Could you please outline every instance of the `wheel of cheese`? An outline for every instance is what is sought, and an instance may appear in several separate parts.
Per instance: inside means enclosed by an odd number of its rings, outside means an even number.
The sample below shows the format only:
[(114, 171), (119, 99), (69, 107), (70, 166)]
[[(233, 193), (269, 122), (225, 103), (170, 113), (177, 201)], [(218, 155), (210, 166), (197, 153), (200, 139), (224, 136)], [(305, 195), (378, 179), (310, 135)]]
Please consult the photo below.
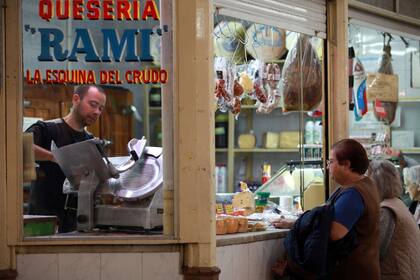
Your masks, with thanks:
[(246, 51), (252, 56), (256, 59), (260, 59), (264, 61), (268, 61), (278, 59), (283, 56), (286, 51), (285, 36), (285, 31), (281, 29), (261, 24), (252, 24), (248, 29), (246, 35)]
[(245, 33), (245, 29), (242, 23), (235, 21), (221, 21), (214, 29), (213, 40), (214, 50), (216, 57), (226, 57), (231, 59), (235, 63), (240, 63), (244, 61), (245, 57), (244, 41)]

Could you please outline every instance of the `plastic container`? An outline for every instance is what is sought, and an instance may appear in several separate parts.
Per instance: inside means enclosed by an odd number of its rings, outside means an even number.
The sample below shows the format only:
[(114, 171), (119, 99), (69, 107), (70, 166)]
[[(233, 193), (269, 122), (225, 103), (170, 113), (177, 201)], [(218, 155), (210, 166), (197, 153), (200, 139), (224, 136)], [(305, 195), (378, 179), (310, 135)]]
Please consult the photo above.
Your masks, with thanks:
[(256, 203), (258, 205), (265, 205), (263, 206), (267, 205), (268, 199), (270, 195), (270, 193), (268, 192), (258, 192), (257, 195), (258, 197)]
[(313, 133), (313, 140), (314, 144), (322, 144), (322, 128), (321, 121), (316, 121), (314, 122)]
[(305, 129), (305, 143), (308, 144), (314, 144), (314, 136), (313, 132), (314, 128), (314, 122), (310, 120), (306, 122)]

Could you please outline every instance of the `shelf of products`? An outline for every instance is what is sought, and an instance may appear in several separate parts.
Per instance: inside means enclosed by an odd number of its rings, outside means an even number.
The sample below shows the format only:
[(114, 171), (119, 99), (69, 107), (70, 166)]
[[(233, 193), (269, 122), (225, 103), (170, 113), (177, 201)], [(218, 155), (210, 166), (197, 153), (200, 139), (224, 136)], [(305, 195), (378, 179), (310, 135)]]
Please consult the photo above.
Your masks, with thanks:
[[(312, 124), (311, 129), (314, 129), (314, 123), (320, 119), (307, 116), (306, 113), (297, 112), (286, 114), (281, 113), (281, 108), (269, 115), (262, 115), (255, 112), (256, 106), (247, 106), (246, 108), (255, 110), (246, 110), (236, 117), (230, 113), (224, 113), (216, 112), (216, 162), (218, 165), (217, 170), (223, 169), (223, 175), (227, 177), (223, 185), (226, 189), (222, 192), (235, 192), (238, 182), (242, 179), (255, 183), (261, 184), (263, 170), (258, 167), (268, 163), (275, 171), (289, 160), (300, 160), (301, 152), (307, 160), (321, 160), (323, 144), (299, 144), (299, 141), (304, 141), (304, 131), (299, 132), (300, 122), (301, 119)], [(288, 148), (281, 148), (276, 145), (280, 140), (279, 136), (282, 132), (291, 133), (284, 141), (291, 141), (295, 144), (288, 143)], [(254, 143), (244, 143), (252, 146), (248, 148), (239, 148), (239, 140), (244, 134), (251, 135), (246, 137), (250, 137), (254, 136), (254, 140), (246, 139)], [(271, 144), (277, 147), (273, 147), (265, 148), (264, 145), (270, 144), (266, 138), (268, 133), (275, 140), (271, 139)], [(322, 127), (320, 134), (316, 139), (322, 138)], [(216, 170), (216, 177), (221, 176)], [(288, 139), (292, 136), (292, 140)]]

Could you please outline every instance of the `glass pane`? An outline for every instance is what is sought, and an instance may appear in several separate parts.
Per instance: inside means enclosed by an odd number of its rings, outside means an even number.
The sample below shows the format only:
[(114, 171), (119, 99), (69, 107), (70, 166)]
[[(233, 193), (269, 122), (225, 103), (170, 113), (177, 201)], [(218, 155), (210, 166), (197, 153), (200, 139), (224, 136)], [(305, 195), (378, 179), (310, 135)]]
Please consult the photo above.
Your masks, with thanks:
[[(395, 34), (387, 34), (373, 29), (355, 25), (350, 25), (350, 45), (354, 48), (355, 54), (353, 61), (353, 69), (354, 83), (352, 92), (354, 107), (350, 113), (350, 136), (358, 139), (363, 142), (370, 153), (371, 157), (388, 158), (393, 155), (389, 153), (388, 147), (404, 151), (417, 160), (419, 159), (417, 149), (420, 145), (420, 127), (417, 121), (420, 96), (418, 77), (419, 61), (418, 57), (419, 49), (419, 41)], [(370, 92), (374, 92), (378, 84), (369, 80), (369, 77), (378, 79), (377, 73), (391, 75), (388, 77), (398, 81), (395, 87), (388, 87), (383, 96), (370, 97)], [(395, 102), (381, 99), (390, 96), (396, 97)], [(367, 95), (367, 103), (359, 98)], [(363, 83), (366, 79), (367, 90), (364, 90)], [(391, 86), (393, 80), (384, 80)], [(387, 51), (384, 53), (384, 43)], [(366, 110), (359, 109), (366, 106)]]
[[(349, 136), (356, 139), (364, 145), (371, 159), (388, 159), (392, 161), (401, 169), (406, 166), (418, 164), (420, 157), (420, 125), (418, 121), (420, 105), (420, 60), (419, 55), (420, 41), (394, 34), (389, 34), (376, 30), (356, 25), (350, 25), (349, 45), (354, 48), (355, 57), (351, 63), (354, 82), (350, 92), (352, 94), (353, 106), (349, 112)], [(402, 198), (408, 205), (410, 201), (407, 194), (403, 194)], [(381, 95), (371, 97), (372, 89), (374, 93), (379, 91)], [(400, 161), (398, 157), (401, 151), (404, 161)], [(393, 101), (384, 98), (394, 97)]]
[[(241, 19), (222, 16), (215, 14), (214, 43), (215, 106), (216, 178), (216, 198), (218, 214), (252, 213), (263, 209), (259, 205), (259, 192), (269, 192), (271, 201), (280, 204), (287, 199), (293, 206), (289, 211), (302, 209), (302, 197), (306, 197), (305, 191), (316, 181), (321, 187), (315, 191), (321, 194), (319, 201), (308, 199), (308, 204), (303, 206), (306, 210), (323, 203), (325, 193), (323, 184), (322, 159), (323, 128), (322, 124), (323, 108), (323, 40), (294, 32)], [(251, 198), (245, 198), (247, 190), (252, 192)], [(307, 197), (316, 198), (313, 193)], [(238, 200), (246, 202), (241, 204)]]
[[(171, 32), (172, 26), (161, 25), (159, 1), (146, 1), (99, 2), (93, 5), (90, 1), (77, 4), (70, 1), (22, 1), (23, 23), (23, 66), (24, 72), (23, 99), (23, 114), (24, 130), (34, 135), (37, 179), (24, 185), (25, 236), (56, 234), (75, 234), (79, 231), (92, 232), (102, 228), (104, 233), (110, 231), (161, 234), (163, 226), (163, 171), (162, 128), (162, 100), (161, 85), (168, 81), (170, 73), (161, 66), (161, 40)], [(37, 232), (40, 223), (47, 226), (43, 231)]]

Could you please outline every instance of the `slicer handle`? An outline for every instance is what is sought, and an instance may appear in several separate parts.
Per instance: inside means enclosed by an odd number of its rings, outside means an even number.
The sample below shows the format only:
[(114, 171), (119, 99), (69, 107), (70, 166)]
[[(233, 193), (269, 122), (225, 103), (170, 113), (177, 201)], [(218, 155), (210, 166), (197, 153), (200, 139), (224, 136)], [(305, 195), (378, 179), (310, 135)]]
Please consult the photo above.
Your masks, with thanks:
[(137, 154), (133, 149), (132, 151), (131, 149), (130, 154), (134, 161), (137, 161), (139, 158)]

